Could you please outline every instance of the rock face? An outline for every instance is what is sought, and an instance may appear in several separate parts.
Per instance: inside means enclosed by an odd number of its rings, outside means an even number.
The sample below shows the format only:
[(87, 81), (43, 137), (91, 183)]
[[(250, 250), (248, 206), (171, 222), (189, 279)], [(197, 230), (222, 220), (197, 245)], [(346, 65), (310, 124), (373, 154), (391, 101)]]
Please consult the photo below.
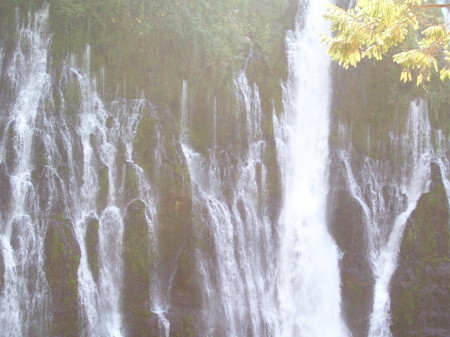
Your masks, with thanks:
[(95, 281), (98, 282), (99, 272), (99, 222), (97, 218), (92, 217), (87, 220), (86, 233), (86, 248), (89, 266), (92, 273)]
[(51, 292), (51, 306), (53, 314), (53, 321), (51, 327), (51, 336), (66, 337), (75, 337), (79, 336), (78, 323), (78, 288), (77, 273), (80, 261), (80, 249), (77, 241), (72, 231), (72, 227), (70, 221), (52, 221), (49, 225), (45, 239), (45, 270), (46, 276)]
[(370, 313), (373, 303), (372, 295), (373, 291), (373, 278), (368, 259), (366, 255), (367, 249), (367, 240), (365, 235), (363, 214), (360, 205), (353, 198), (345, 188), (339, 188), (334, 191), (331, 201), (330, 220), (330, 230), (343, 256), (340, 262), (343, 312), (347, 325), (354, 337), (367, 336), (368, 325)]
[(150, 256), (150, 246), (148, 226), (145, 216), (145, 204), (140, 200), (134, 200), (127, 208), (124, 220), (124, 236), (123, 240), (124, 248), (124, 293), (123, 304), (127, 333), (128, 336), (146, 336), (151, 330), (151, 319), (152, 313), (150, 310), (150, 267), (151, 263)]
[(1, 249), (0, 251), (0, 294), (3, 291), (4, 279), (5, 278), (4, 273), (5, 273), (4, 266), (4, 259)]
[(6, 172), (6, 168), (4, 164), (5, 163), (0, 163), (0, 216), (0, 220), (4, 221), (6, 220), (5, 218), (10, 204), (11, 196), (11, 184)]
[(435, 164), (431, 164), (432, 182), (429, 193), (422, 195), (419, 200), (416, 208), (408, 220), (402, 241), (398, 266), (394, 274), (391, 285), (391, 291), (392, 331), (394, 336), (425, 337), (450, 336), (450, 327), (448, 323), (450, 308), (450, 266), (449, 243), (449, 215), (448, 202), (441, 176), (440, 168)]

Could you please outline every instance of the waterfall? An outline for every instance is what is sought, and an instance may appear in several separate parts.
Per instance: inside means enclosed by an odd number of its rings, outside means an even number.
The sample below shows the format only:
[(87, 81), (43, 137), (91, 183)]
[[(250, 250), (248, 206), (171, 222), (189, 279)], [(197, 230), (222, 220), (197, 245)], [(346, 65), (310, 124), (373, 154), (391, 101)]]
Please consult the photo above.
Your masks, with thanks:
[[(2, 107), (0, 153), (2, 180), (6, 181), (10, 191), (9, 200), (4, 200), (2, 216), (0, 226), (1, 255), (4, 261), (4, 286), (0, 295), (0, 323), (4, 336), (39, 335), (47, 335), (49, 312), (49, 290), (43, 271), (44, 258), (43, 245), (47, 222), (41, 217), (52, 205), (51, 197), (44, 201), (33, 181), (33, 138), (40, 129), (39, 115), (41, 114), (44, 102), (50, 97), (51, 78), (47, 71), (47, 52), (50, 40), (47, 31), (48, 5), (33, 16), (29, 15), (27, 24), (22, 24), (17, 20), (15, 48), (9, 65), (1, 71), (6, 75), (7, 86), (13, 99), (9, 106)], [(40, 210), (40, 204), (45, 204), (47, 209)], [(47, 186), (51, 194), (53, 186)], [(47, 172), (50, 177), (53, 172)]]
[[(198, 92), (198, 79), (174, 80), (180, 97), (150, 101), (143, 93), (134, 98), (106, 97), (107, 70), (90, 65), (96, 48), (88, 45), (77, 54), (52, 55), (48, 4), (26, 18), (17, 9), (15, 37), (0, 40), (0, 337), (70, 336), (95, 337), (155, 336), (280, 337), (350, 337), (351, 318), (342, 316), (341, 268), (348, 255), (340, 251), (329, 230), (330, 197), (335, 191), (330, 181), (339, 180), (337, 189), (361, 209), (364, 240), (361, 258), (370, 262), (366, 272), (373, 275), (373, 305), (367, 329), (368, 337), (391, 337), (390, 285), (398, 260), (404, 229), (422, 194), (430, 190), (430, 162), (435, 161), (440, 167), (450, 206), (450, 179), (449, 136), (445, 130), (432, 130), (425, 99), (412, 100), (404, 123), (398, 118), (386, 141), (393, 158), (360, 157), (352, 145), (337, 147), (336, 157), (331, 149), (330, 128), (331, 83), (330, 60), (320, 42), (320, 33), (330, 29), (322, 17), (328, 0), (301, 0), (295, 28), (286, 35), (288, 78), (282, 85), (283, 113), (278, 114), (263, 93), (268, 89), (249, 80), (255, 75), (252, 60), (260, 58), (256, 44), (243, 68), (228, 83), (206, 94)], [(169, 83), (152, 68), (149, 76), (162, 86)], [(340, 138), (347, 137), (347, 124), (336, 125)]]
[(392, 137), (394, 149), (402, 161), (398, 167), (389, 162), (365, 158), (361, 170), (357, 177), (352, 170), (351, 156), (348, 151), (341, 151), (340, 156), (344, 163), (346, 170), (348, 189), (363, 211), (369, 246), (369, 258), (375, 282), (373, 297), (374, 301), (369, 326), (369, 337), (386, 337), (391, 336), (390, 328), (390, 302), (389, 287), (391, 279), (396, 267), (402, 235), (406, 222), (416, 206), (420, 195), (427, 191), (429, 183), (429, 166), (432, 155), (430, 136), (430, 126), (428, 120), (428, 113), (425, 101), (418, 99), (411, 102), (405, 134), (396, 137)]
[[(55, 79), (48, 71), (49, 47), (51, 38), (47, 30), (48, 10), (47, 5), (29, 17), (26, 25), (17, 20), (17, 43), (12, 56), (1, 72), (6, 74), (12, 103), (3, 107), (5, 115), (1, 120), (2, 136), (0, 146), (1, 178), (11, 191), (1, 218), (1, 256), (4, 262), (4, 285), (0, 295), (0, 320), (2, 327), (2, 336), (49, 336), (55, 319), (59, 319), (50, 303), (50, 281), (46, 269), (53, 267), (46, 264), (46, 238), (51, 228), (68, 228), (67, 245), (79, 251), (79, 265), (76, 270), (78, 303), (73, 299), (73, 320), (79, 320), (81, 336), (126, 336), (122, 313), (123, 255), (122, 246), (124, 226), (122, 209), (133, 200), (127, 197), (126, 169), (136, 178), (138, 191), (134, 197), (144, 201), (149, 233), (156, 224), (156, 197), (141, 167), (134, 162), (133, 143), (143, 111), (150, 103), (144, 99), (113, 101), (108, 108), (98, 94), (96, 88), (96, 79), (90, 73), (90, 50), (89, 45), (80, 63), (74, 54), (64, 60), (60, 77)], [(91, 230), (98, 231), (98, 242), (94, 243), (93, 252), (86, 234)]]
[[(246, 136), (241, 146), (247, 150), (235, 153), (222, 148), (217, 142), (218, 129), (216, 104), (213, 104), (213, 122), (212, 143), (206, 155), (195, 152), (188, 142), (183, 144), (183, 150), (187, 161), (192, 184), (193, 202), (193, 213), (197, 219), (195, 225), (201, 240), (212, 239), (213, 247), (209, 249), (201, 249), (197, 251), (198, 268), (204, 289), (203, 296), (205, 302), (204, 315), (204, 336), (220, 335), (233, 337), (246, 336), (270, 336), (273, 332), (275, 312), (273, 281), (275, 277), (273, 259), (274, 254), (272, 225), (267, 213), (267, 202), (264, 198), (264, 190), (267, 170), (263, 158), (266, 145), (262, 137), (262, 112), (258, 88), (249, 84), (243, 71), (235, 79), (234, 90), (238, 105), (239, 119), (245, 124)], [(183, 114), (181, 120), (188, 120)]]
[(282, 121), (275, 120), (278, 147), (284, 187), (283, 198), (283, 206), (279, 221), (280, 250), (278, 260), (279, 265), (277, 290), (280, 309), (279, 330), (276, 335), (281, 337), (302, 336), (347, 336), (348, 332), (341, 318), (340, 305), (340, 296), (339, 253), (336, 245), (328, 231), (326, 218), (328, 186), (328, 150), (330, 90), (329, 58), (323, 51), (318, 34), (327, 30), (327, 25), (322, 18), (326, 5), (326, 1), (310, 1), (297, 19), (296, 30), (287, 36), (289, 71), (289, 80), (285, 88), (284, 96), (285, 114)]

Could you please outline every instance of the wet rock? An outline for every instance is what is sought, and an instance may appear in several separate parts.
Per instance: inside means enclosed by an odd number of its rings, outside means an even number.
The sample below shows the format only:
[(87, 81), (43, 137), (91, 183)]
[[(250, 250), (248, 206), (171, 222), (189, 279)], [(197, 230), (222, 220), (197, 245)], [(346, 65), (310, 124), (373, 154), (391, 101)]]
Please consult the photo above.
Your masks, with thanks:
[(148, 226), (145, 214), (145, 204), (140, 200), (134, 200), (127, 208), (124, 220), (123, 254), (124, 260), (124, 290), (123, 303), (125, 322), (127, 330), (127, 336), (147, 336), (150, 331), (154, 330), (158, 331), (157, 322), (155, 327), (155, 320), (152, 320), (153, 313), (151, 312), (150, 295), (150, 272), (151, 258), (150, 251), (151, 247)]
[(51, 292), (51, 309), (53, 313), (53, 318), (50, 335), (61, 337), (75, 337), (80, 336), (78, 320), (78, 284), (77, 273), (80, 261), (80, 249), (72, 229), (72, 225), (70, 221), (50, 221), (45, 238), (44, 246), (45, 254), (45, 273)]
[(99, 273), (99, 223), (98, 219), (94, 217), (90, 217), (87, 221), (86, 232), (86, 239), (85, 237), (87, 257), (90, 269), (92, 273), (94, 280), (98, 283)]
[(124, 194), (125, 200), (132, 200), (138, 198), (139, 194), (139, 181), (132, 163), (127, 162), (126, 161), (124, 165), (125, 175)]
[(366, 255), (367, 247), (362, 210), (357, 201), (352, 198), (348, 191), (342, 189), (334, 192), (332, 200), (332, 205), (330, 213), (330, 230), (343, 256), (340, 261), (343, 313), (348, 327), (351, 331), (354, 337), (365, 336), (367, 335), (370, 314), (373, 303), (372, 295), (373, 291), (373, 278), (370, 266)]
[(196, 309), (200, 309), (202, 302), (202, 296), (196, 275), (198, 275), (196, 264), (196, 258), (194, 252), (193, 245), (189, 243), (184, 247), (183, 247), (178, 257), (175, 275), (174, 277), (171, 294), (172, 303), (178, 307), (188, 308), (193, 313)]
[(448, 201), (442, 180), (439, 167), (434, 162), (431, 166), (432, 180), (430, 191), (421, 196), (416, 207), (407, 222), (400, 250), (398, 265), (391, 282), (391, 303), (392, 321), (391, 330), (394, 336), (427, 337), (450, 336), (450, 327), (448, 323), (448, 315), (450, 311), (450, 283), (449, 224), (449, 216)]
[(3, 252), (0, 248), (0, 294), (3, 290), (5, 274), (5, 270), (4, 261)]
[(0, 209), (1, 219), (4, 223), (6, 221), (6, 217), (10, 206), (11, 194), (11, 184), (8, 174), (7, 176), (6, 168), (4, 164), (5, 163), (0, 163)]
[[(187, 310), (182, 310), (178, 309), (173, 312), (172, 315), (175, 319), (171, 325), (170, 337), (195, 337), (200, 336), (199, 332), (197, 331), (198, 323), (200, 319), (194, 312)], [(214, 336), (218, 336), (215, 333)]]
[(109, 187), (109, 170), (108, 166), (102, 166), (98, 171), (98, 179), (99, 189), (97, 197), (97, 208), (100, 214), (108, 205)]

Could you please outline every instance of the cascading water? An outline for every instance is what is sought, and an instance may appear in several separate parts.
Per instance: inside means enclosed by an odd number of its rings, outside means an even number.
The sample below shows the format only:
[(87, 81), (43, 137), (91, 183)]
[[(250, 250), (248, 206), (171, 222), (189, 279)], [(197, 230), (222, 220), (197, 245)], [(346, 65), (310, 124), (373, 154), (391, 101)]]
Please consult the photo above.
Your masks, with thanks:
[[(17, 23), (17, 43), (9, 66), (1, 70), (6, 76), (13, 100), (9, 106), (3, 107), (1, 122), (2, 137), (0, 145), (0, 160), (2, 168), (3, 180), (7, 180), (10, 190), (10, 197), (2, 215), (0, 231), (1, 251), (4, 261), (4, 286), (0, 295), (0, 323), (4, 336), (38, 335), (46, 335), (49, 321), (49, 290), (43, 271), (44, 258), (43, 248), (46, 222), (42, 216), (52, 205), (53, 199), (42, 200), (33, 181), (33, 137), (39, 130), (40, 124), (38, 120), (45, 100), (50, 97), (51, 78), (47, 71), (47, 51), (50, 40), (47, 33), (48, 5), (33, 16), (28, 16), (28, 25)], [(40, 211), (41, 203), (45, 203), (45, 208)]]
[[(81, 59), (74, 55), (62, 59), (61, 69), (49, 63), (51, 38), (47, 26), (49, 9), (47, 5), (23, 21), (17, 14), (16, 40), (7, 52), (0, 41), (1, 120), (0, 124), (0, 336), (58, 336), (66, 332), (79, 336), (138, 336), (144, 333), (154, 336), (190, 335), (232, 337), (342, 337), (351, 335), (341, 317), (341, 297), (339, 263), (341, 255), (328, 230), (327, 219), (329, 192), (330, 61), (320, 44), (319, 33), (328, 30), (321, 17), (327, 1), (301, 1), (295, 30), (287, 35), (289, 78), (283, 89), (284, 116), (273, 118), (274, 140), (271, 135), (270, 112), (264, 110), (258, 87), (250, 83), (243, 70), (236, 76), (230, 102), (219, 95), (206, 104), (211, 111), (205, 111), (193, 100), (196, 88), (187, 80), (181, 82), (180, 123), (174, 122), (170, 109), (178, 105), (172, 101), (169, 109), (157, 107), (144, 98), (104, 100), (99, 92), (106, 79), (90, 71), (90, 46)], [(359, 167), (351, 148), (339, 151), (348, 190), (362, 210), (374, 283), (374, 300), (368, 333), (370, 337), (390, 337), (390, 282), (396, 267), (403, 230), (420, 197), (429, 188), (429, 163), (434, 160), (440, 167), (450, 206), (450, 178), (449, 139), (445, 131), (431, 131), (425, 102), (417, 99), (411, 105), (404, 134), (390, 133), (393, 151), (399, 154), (396, 163), (365, 157)], [(281, 173), (282, 207), (274, 206), (271, 188), (278, 189), (278, 168)], [(198, 134), (198, 115), (207, 115), (207, 132)], [(133, 254), (134, 245), (149, 254)], [(137, 228), (143, 241), (129, 234)], [(131, 267), (145, 271), (136, 278)], [(176, 283), (191, 283), (185, 289)]]
[(426, 103), (422, 100), (415, 100), (411, 105), (405, 134), (399, 137), (392, 137), (394, 150), (403, 158), (401, 164), (397, 167), (393, 167), (391, 162), (384, 162), (365, 158), (360, 175), (357, 179), (352, 171), (352, 165), (349, 152), (343, 150), (340, 155), (345, 165), (347, 177), (348, 189), (363, 211), (369, 246), (369, 257), (375, 282), (373, 297), (374, 301), (371, 315), (368, 335), (372, 337), (386, 337), (391, 336), (390, 327), (390, 302), (389, 287), (392, 276), (396, 267), (403, 230), (407, 220), (415, 208), (422, 193), (426, 192), (429, 184), (429, 166), (432, 155), (432, 151), (430, 139), (430, 128)]
[[(212, 237), (214, 246), (213, 251), (205, 250), (197, 251), (198, 267), (204, 288), (203, 297), (205, 302), (204, 317), (205, 332), (201, 335), (208, 336), (219, 334), (225, 336), (268, 336), (273, 334), (275, 312), (273, 283), (274, 273), (273, 257), (275, 252), (272, 242), (272, 226), (267, 214), (267, 202), (263, 196), (266, 177), (266, 169), (263, 158), (266, 145), (262, 137), (262, 114), (258, 89), (250, 86), (243, 71), (235, 80), (235, 96), (238, 100), (240, 118), (245, 124), (247, 137), (243, 141), (243, 147), (247, 149), (241, 153), (229, 153), (217, 144), (217, 111), (213, 110), (213, 143), (206, 156), (195, 152), (188, 143), (183, 144), (183, 150), (187, 161), (192, 182), (193, 212), (199, 216), (201, 239)], [(182, 109), (182, 121), (190, 119), (184, 115), (188, 109)], [(187, 134), (187, 130), (182, 130), (181, 134)]]
[[(87, 48), (81, 67), (77, 66), (76, 57), (72, 56), (63, 67), (59, 82), (55, 83), (47, 70), (47, 64), (50, 39), (47, 29), (48, 5), (30, 17), (27, 25), (17, 24), (17, 45), (13, 55), (3, 71), (9, 83), (14, 103), (7, 107), (1, 121), (2, 135), (1, 146), (2, 180), (7, 180), (11, 193), (8, 210), (2, 214), (1, 233), (1, 255), (5, 263), (5, 279), (0, 299), (0, 320), (2, 327), (2, 336), (44, 336), (50, 334), (53, 309), (50, 305), (50, 291), (45, 272), (45, 239), (49, 228), (70, 226), (69, 233), (73, 231), (75, 245), (79, 247), (78, 288), (78, 314), (80, 322), (80, 334), (84, 336), (122, 336), (127, 334), (122, 322), (122, 280), (123, 276), (122, 245), (124, 227), (122, 209), (130, 200), (126, 200), (125, 166), (119, 167), (120, 160), (118, 148), (125, 147), (124, 159), (138, 182), (138, 197), (145, 203), (149, 232), (156, 222), (154, 193), (140, 167), (133, 160), (133, 142), (143, 109), (149, 104), (145, 99), (114, 101), (108, 110), (97, 94), (95, 80), (89, 79), (90, 52)], [(87, 231), (93, 220), (98, 223), (98, 257), (88, 257)], [(98, 258), (98, 277), (93, 268)], [(55, 91), (61, 103), (54, 100)], [(75, 101), (66, 101), (66, 97)]]
[[(317, 35), (327, 30), (327, 26), (322, 18), (327, 1), (310, 1), (302, 14), (303, 20), (297, 19), (296, 30), (288, 36), (287, 41), (289, 68), (290, 72), (289, 81), (285, 90), (284, 104), (286, 113), (283, 120), (275, 123), (279, 155), (284, 187), (283, 200), (284, 204), (279, 221), (280, 250), (278, 260), (279, 265), (277, 290), (280, 309), (280, 322), (276, 336), (284, 337), (299, 336), (344, 336), (349, 335), (341, 317), (340, 296), (339, 253), (337, 247), (328, 231), (326, 218), (328, 186), (328, 146), (330, 91), (329, 59), (323, 50)], [(285, 145), (283, 139), (288, 140)]]

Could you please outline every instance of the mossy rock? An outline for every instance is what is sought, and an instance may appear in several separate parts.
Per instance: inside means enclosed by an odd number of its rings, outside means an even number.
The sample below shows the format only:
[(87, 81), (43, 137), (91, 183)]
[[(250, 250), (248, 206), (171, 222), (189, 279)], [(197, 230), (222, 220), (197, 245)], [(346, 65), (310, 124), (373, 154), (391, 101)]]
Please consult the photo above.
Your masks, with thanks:
[(374, 282), (369, 262), (366, 256), (367, 248), (367, 242), (365, 234), (363, 212), (357, 201), (353, 199), (347, 190), (342, 189), (338, 189), (332, 193), (331, 204), (331, 208), (329, 216), (330, 226), (330, 231), (336, 241), (340, 251), (343, 252), (343, 258), (339, 261), (341, 277), (342, 301), (343, 315), (346, 321), (348, 327), (351, 331), (353, 336), (358, 337), (367, 336), (369, 324), (369, 318), (373, 302), (372, 298)]
[(199, 336), (196, 332), (195, 325), (196, 327), (196, 323), (193, 316), (191, 315), (186, 314), (178, 318), (173, 327), (171, 327), (170, 336), (171, 337), (195, 337)]
[(146, 207), (143, 201), (139, 200), (135, 200), (127, 206), (124, 222), (123, 252), (124, 262), (124, 275), (123, 306), (127, 336), (145, 336), (152, 327), (152, 317), (150, 299), (150, 271), (152, 262), (151, 259), (151, 247), (149, 229), (145, 213)]
[(154, 152), (156, 148), (158, 142), (157, 135), (157, 122), (152, 116), (150, 112), (146, 112), (141, 119), (138, 127), (136, 136), (134, 142), (134, 148), (138, 164), (143, 168), (146, 173), (148, 177), (152, 177), (154, 172)]
[(89, 265), (91, 271), (95, 282), (98, 282), (99, 274), (99, 223), (98, 219), (94, 217), (91, 217), (86, 220), (87, 221), (86, 228), (86, 235), (85, 239), (87, 258)]
[(139, 179), (136, 174), (135, 170), (132, 164), (127, 162), (126, 162), (123, 167), (125, 171), (125, 184), (124, 196), (125, 200), (131, 200), (135, 199), (139, 197)]
[(4, 157), (3, 161), (5, 164), (6, 172), (14, 172), (15, 167), (18, 161), (18, 155), (19, 155), (16, 151), (16, 147), (14, 143), (14, 139), (16, 138), (15, 126), (16, 128), (15, 122), (11, 122), (8, 126), (8, 128), (4, 130), (6, 136)]
[(45, 273), (52, 294), (51, 298), (53, 317), (50, 336), (76, 337), (80, 335), (78, 320), (78, 282), (77, 273), (80, 261), (80, 249), (77, 241), (74, 235), (71, 222), (67, 221), (49, 221), (44, 243), (45, 261)]
[(5, 280), (5, 272), (4, 259), (3, 252), (4, 251), (0, 250), (0, 293), (2, 293)]
[(198, 278), (199, 273), (197, 269), (195, 251), (193, 244), (193, 240), (183, 247), (178, 257), (175, 275), (174, 276), (173, 285), (171, 291), (171, 302), (178, 307), (182, 307), (194, 311), (200, 309), (202, 304), (202, 293), (200, 287), (200, 281)]
[(159, 253), (161, 259), (163, 263), (175, 264), (177, 260), (180, 248), (189, 241), (192, 236), (192, 226), (191, 213), (192, 201), (186, 197), (173, 195), (174, 196), (166, 196), (161, 199), (158, 211), (158, 228), (157, 232), (159, 245), (160, 248)]
[(391, 147), (389, 136), (391, 132), (402, 133), (408, 116), (409, 106), (412, 99), (424, 96), (426, 91), (411, 84), (404, 84), (398, 80), (402, 68), (386, 60), (378, 62), (363, 61), (357, 69), (343, 70), (334, 65), (333, 87), (332, 120), (331, 140), (338, 144), (341, 137), (339, 125), (345, 125), (349, 139), (344, 142), (353, 148), (356, 154), (377, 159), (389, 158), (394, 162), (398, 155), (397, 149)]
[(81, 99), (82, 97), (80, 85), (76, 78), (72, 78), (65, 86), (62, 91), (65, 104), (65, 111), (72, 119), (79, 113), (81, 106)]
[(36, 174), (40, 176), (41, 173), (44, 168), (48, 163), (47, 162), (47, 155), (45, 146), (44, 142), (39, 136), (35, 134), (33, 137), (33, 151), (32, 155), (33, 157), (34, 169), (36, 170)]
[(97, 197), (97, 208), (100, 214), (108, 205), (109, 193), (109, 170), (108, 166), (105, 165), (98, 169), (98, 183), (99, 189)]
[(4, 163), (0, 163), (0, 208), (1, 220), (6, 221), (7, 212), (8, 212), (10, 205), (12, 194), (12, 187), (10, 179), (6, 171), (6, 168)]
[(450, 310), (450, 290), (449, 277), (450, 273), (449, 234), (449, 215), (448, 202), (438, 164), (431, 163), (431, 182), (430, 192), (421, 195), (416, 207), (407, 222), (401, 245), (398, 266), (393, 276), (391, 286), (391, 303), (392, 321), (391, 330), (394, 336), (429, 337), (445, 336), (450, 335), (450, 328), (448, 324), (448, 314)]

